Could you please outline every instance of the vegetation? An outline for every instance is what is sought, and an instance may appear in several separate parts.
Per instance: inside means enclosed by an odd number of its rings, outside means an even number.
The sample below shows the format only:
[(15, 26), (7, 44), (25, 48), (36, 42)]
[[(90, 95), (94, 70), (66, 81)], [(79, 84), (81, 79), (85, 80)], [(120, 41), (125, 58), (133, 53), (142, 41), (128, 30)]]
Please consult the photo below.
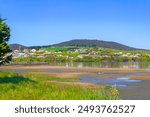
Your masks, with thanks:
[[(118, 99), (119, 99), (118, 95), (119, 95), (117, 90), (114, 88), (106, 86), (107, 87), (95, 88), (86, 88), (75, 85), (68, 85), (58, 82), (73, 82), (80, 79), (71, 79), (73, 80), (67, 79), (62, 79), (54, 76), (50, 74), (37, 72), (31, 72), (25, 73), (21, 75), (15, 73), (9, 72), (0, 72), (0, 99), (7, 100), (7, 99), (16, 100), (16, 99), (23, 100), (69, 100), (73, 99), (73, 100), (77, 99), (78, 100), (87, 100), (87, 99), (91, 100), (95, 100), (95, 99), (99, 100)], [(52, 81), (56, 81), (57, 82), (52, 82)]]
[(16, 57), (14, 54), (13, 60), (12, 62), (17, 64), (20, 63), (56, 63), (60, 62), (58, 63), (80, 62), (112, 62), (110, 63), (117, 62), (150, 62), (150, 51), (140, 50), (134, 50), (130, 51), (111, 49), (106, 48), (90, 47), (86, 47), (70, 46), (60, 47), (54, 46), (56, 47), (51, 47), (43, 48), (40, 50), (35, 50), (33, 53), (32, 50), (25, 50), (25, 53), (31, 54), (31, 56), (20, 57)]
[(75, 39), (73, 40), (67, 41), (60, 43), (51, 45), (41, 46), (32, 46), (27, 48), (32, 49), (36, 49), (47, 48), (56, 46), (59, 47), (75, 46), (82, 47), (99, 47), (113, 49), (128, 50), (136, 50), (136, 49), (122, 44), (114, 42), (106, 41), (91, 39), (93, 40), (89, 39)]
[(0, 18), (0, 65), (6, 63), (8, 63), (11, 59), (11, 54), (7, 54), (11, 52), (11, 51), (7, 43), (9, 41), (10, 35), (10, 30), (7, 24), (3, 21), (6, 21)]

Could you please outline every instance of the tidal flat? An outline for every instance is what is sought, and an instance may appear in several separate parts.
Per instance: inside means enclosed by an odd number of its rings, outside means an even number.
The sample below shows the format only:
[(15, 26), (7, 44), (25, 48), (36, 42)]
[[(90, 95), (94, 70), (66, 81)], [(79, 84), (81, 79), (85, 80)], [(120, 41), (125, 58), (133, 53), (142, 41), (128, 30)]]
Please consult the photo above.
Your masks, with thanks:
[[(149, 93), (150, 85), (150, 69), (144, 69), (122, 68), (108, 68), (86, 67), (80, 67), (82, 68), (76, 67), (57, 66), (41, 65), (31, 65), (33, 66), (27, 65), (26, 66), (20, 65), (15, 65), (11, 66), (4, 66), (0, 67), (1, 74), (6, 71), (11, 73), (18, 74), (26, 78), (26, 77), (36, 82), (45, 83), (44, 88), (48, 89), (47, 85), (54, 84), (60, 85), (62, 87), (60, 89), (56, 88), (59, 92), (60, 94), (65, 91), (64, 95), (65, 94), (66, 96), (52, 98), (44, 97), (46, 98), (40, 97), (36, 99), (106, 99), (110, 99), (137, 100), (137, 99), (144, 100), (150, 99), (150, 91)], [(91, 92), (90, 97), (87, 96), (88, 91), (89, 89), (95, 92)], [(40, 93), (44, 92), (45, 94), (49, 94), (49, 96), (54, 93), (45, 92), (43, 91)], [(43, 86), (40, 88), (39, 86), (39, 90), (43, 90)], [(74, 94), (73, 93), (71, 97), (72, 88), (73, 86), (73, 90)], [(25, 97), (20, 97), (19, 99), (24, 99), (24, 98)], [(34, 99), (36, 98), (26, 98), (25, 99)], [(17, 95), (16, 98), (14, 97), (13, 99), (18, 99)], [(0, 83), (1, 86), (5, 83)], [(81, 90), (85, 90), (82, 93)], [(66, 88), (69, 87), (71, 88)], [(81, 96), (84, 95), (83, 97)]]

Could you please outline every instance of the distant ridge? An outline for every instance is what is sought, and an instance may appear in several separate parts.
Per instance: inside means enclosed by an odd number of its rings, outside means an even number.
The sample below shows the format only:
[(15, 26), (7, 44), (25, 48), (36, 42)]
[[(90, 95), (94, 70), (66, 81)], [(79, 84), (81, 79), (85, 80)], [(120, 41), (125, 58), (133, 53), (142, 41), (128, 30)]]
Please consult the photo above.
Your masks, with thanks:
[(18, 50), (21, 49), (21, 50), (24, 49), (39, 49), (45, 47), (60, 46), (87, 46), (96, 47), (107, 48), (112, 49), (127, 50), (136, 50), (136, 48), (130, 47), (116, 42), (108, 41), (99, 40), (93, 39), (95, 40), (89, 39), (73, 39), (73, 40), (62, 42), (57, 44), (42, 46), (32, 46), (28, 47), (18, 44), (10, 44), (11, 49), (13, 50), (18, 49)]
[(89, 39), (91, 40), (87, 39), (76, 39), (72, 40), (64, 42), (57, 44), (51, 45), (54, 46), (92, 46), (106, 48), (114, 49), (129, 50), (134, 50), (137, 48), (130, 47), (116, 42), (108, 41), (97, 40), (93, 40)]
[(9, 45), (12, 51), (13, 50), (22, 50), (27, 49), (29, 48), (25, 46), (20, 44), (11, 44)]

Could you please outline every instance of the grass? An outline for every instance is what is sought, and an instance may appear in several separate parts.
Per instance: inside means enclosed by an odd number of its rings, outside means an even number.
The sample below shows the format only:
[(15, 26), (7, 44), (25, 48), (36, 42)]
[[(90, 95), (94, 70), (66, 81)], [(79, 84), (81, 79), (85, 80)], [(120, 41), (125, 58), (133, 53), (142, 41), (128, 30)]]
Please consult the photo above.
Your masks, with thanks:
[(48, 82), (51, 81), (51, 80), (65, 82), (67, 81), (71, 83), (72, 82), (77, 81), (74, 79), (66, 79), (64, 80), (61, 78), (56, 77), (50, 74), (43, 73), (37, 72), (33, 72), (25, 73), (21, 75), (15, 73), (9, 72), (0, 72), (0, 99), (3, 100), (100, 100), (119, 99), (118, 95), (118, 91), (114, 88), (110, 87), (92, 88), (82, 87), (75, 85), (67, 85), (62, 83), (52, 82)]
[(29, 77), (37, 81), (41, 82), (48, 81), (48, 80), (51, 81), (55, 81), (70, 82), (74, 82), (80, 80), (80, 78), (65, 78), (55, 77), (57, 76), (50, 74), (52, 73), (42, 72), (28, 72), (22, 75), (25, 77)]

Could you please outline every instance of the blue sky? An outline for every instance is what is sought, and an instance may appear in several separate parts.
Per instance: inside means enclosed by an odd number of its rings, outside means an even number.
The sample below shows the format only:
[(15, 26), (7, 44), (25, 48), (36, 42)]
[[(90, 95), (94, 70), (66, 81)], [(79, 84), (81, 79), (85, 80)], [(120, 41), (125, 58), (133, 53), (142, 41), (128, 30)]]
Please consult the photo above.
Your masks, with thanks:
[(96, 39), (108, 41), (113, 41), (128, 45), (134, 47), (148, 49), (150, 49), (150, 1), (148, 0), (0, 0), (0, 16), (7, 19), (7, 23), (8, 23), (12, 31), (11, 38), (9, 43), (17, 43), (22, 44), (27, 46), (34, 45), (47, 45), (61, 42), (66, 41), (73, 39)]

